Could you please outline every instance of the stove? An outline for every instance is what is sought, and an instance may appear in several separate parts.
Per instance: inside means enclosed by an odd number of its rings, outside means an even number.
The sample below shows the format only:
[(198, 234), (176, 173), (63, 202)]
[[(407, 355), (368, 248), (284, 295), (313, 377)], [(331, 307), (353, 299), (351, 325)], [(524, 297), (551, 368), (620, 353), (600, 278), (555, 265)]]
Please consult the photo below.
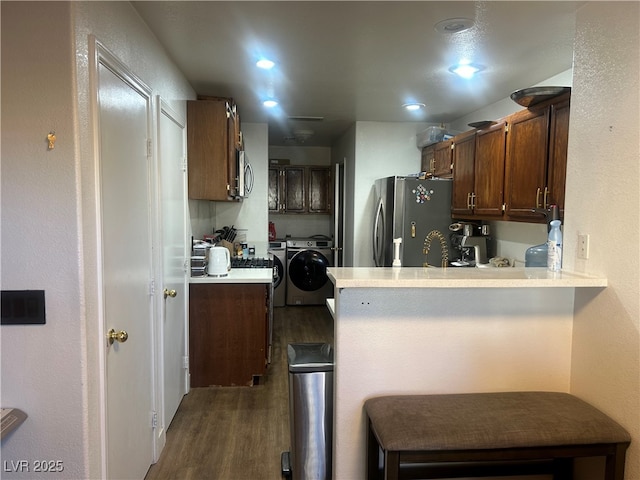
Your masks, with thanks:
[(231, 268), (273, 268), (273, 261), (268, 258), (259, 258), (254, 257), (250, 258), (231, 258)]

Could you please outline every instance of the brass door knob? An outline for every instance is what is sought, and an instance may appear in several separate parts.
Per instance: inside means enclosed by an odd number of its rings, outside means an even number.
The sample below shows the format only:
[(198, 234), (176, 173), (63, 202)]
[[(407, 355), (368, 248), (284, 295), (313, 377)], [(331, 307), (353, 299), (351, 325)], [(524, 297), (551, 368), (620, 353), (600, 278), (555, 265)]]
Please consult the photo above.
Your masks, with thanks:
[(173, 289), (171, 290), (170, 290), (166, 288), (164, 290), (164, 298), (171, 297), (173, 298), (176, 297), (177, 293), (177, 291)]
[(120, 342), (118, 343), (123, 343), (127, 341), (128, 337), (128, 333), (126, 331), (122, 330), (118, 332), (116, 332), (113, 328), (108, 331), (107, 336), (110, 345), (111, 345), (116, 341)]

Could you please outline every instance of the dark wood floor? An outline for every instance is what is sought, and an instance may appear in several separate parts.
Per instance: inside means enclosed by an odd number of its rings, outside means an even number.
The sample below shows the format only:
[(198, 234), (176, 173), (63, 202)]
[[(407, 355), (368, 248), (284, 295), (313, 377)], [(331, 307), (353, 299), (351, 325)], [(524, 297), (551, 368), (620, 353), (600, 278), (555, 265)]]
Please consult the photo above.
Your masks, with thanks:
[(319, 342), (333, 344), (333, 320), (325, 306), (301, 306), (297, 307), (279, 307), (274, 309), (274, 329), (272, 362), (261, 384), (253, 387), (218, 387), (193, 389), (184, 398), (167, 432), (167, 443), (157, 464), (151, 466), (144, 480), (199, 480), (204, 479), (227, 480), (278, 480), (282, 479), (280, 460), (281, 452), (290, 450), (289, 427), (288, 372), (286, 351), (288, 343)]

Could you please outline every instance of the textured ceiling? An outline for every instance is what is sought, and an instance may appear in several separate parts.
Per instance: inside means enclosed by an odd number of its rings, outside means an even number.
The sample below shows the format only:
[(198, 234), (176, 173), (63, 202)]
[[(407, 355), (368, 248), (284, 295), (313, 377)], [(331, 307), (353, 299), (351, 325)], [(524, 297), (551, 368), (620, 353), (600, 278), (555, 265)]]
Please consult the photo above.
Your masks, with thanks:
[[(329, 145), (355, 121), (399, 121), (448, 122), (508, 96), (513, 91), (531, 86), (570, 68), (572, 64), (575, 12), (583, 2), (544, 1), (540, 2), (512, 1), (473, 2), (453, 1), (231, 1), (144, 1), (132, 3), (198, 94), (233, 97), (237, 103), (243, 122), (269, 122), (269, 140), (271, 145), (288, 145), (295, 130), (311, 130), (313, 134), (304, 145)], [(443, 34), (435, 30), (434, 25), (442, 20), (459, 17), (473, 19), (474, 27), (460, 34)], [(487, 68), (471, 80), (460, 79), (447, 70), (464, 57)], [(254, 64), (261, 54), (277, 61), (277, 67), (271, 72), (259, 71)], [(423, 103), (427, 106), (419, 115), (411, 115), (400, 107), (409, 100)], [(276, 97), (281, 105), (276, 112), (267, 115), (261, 101), (268, 96)], [(302, 116), (322, 119), (290, 120)]]

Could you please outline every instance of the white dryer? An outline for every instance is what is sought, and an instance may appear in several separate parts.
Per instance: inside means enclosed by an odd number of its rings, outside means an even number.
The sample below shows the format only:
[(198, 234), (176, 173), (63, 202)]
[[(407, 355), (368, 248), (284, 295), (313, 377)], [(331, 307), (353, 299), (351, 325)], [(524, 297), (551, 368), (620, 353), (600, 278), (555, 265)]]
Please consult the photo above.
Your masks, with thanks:
[(333, 242), (329, 240), (324, 240), (312, 238), (294, 239), (287, 239), (287, 282), (286, 305), (324, 305), (327, 298), (333, 297), (333, 284), (328, 278), (326, 270), (331, 264)]
[(287, 246), (286, 241), (282, 240), (269, 241), (268, 253), (272, 255), (273, 261), (274, 276), (273, 279), (273, 306), (278, 307), (285, 306), (286, 298), (286, 288), (287, 284), (286, 277), (286, 248)]

